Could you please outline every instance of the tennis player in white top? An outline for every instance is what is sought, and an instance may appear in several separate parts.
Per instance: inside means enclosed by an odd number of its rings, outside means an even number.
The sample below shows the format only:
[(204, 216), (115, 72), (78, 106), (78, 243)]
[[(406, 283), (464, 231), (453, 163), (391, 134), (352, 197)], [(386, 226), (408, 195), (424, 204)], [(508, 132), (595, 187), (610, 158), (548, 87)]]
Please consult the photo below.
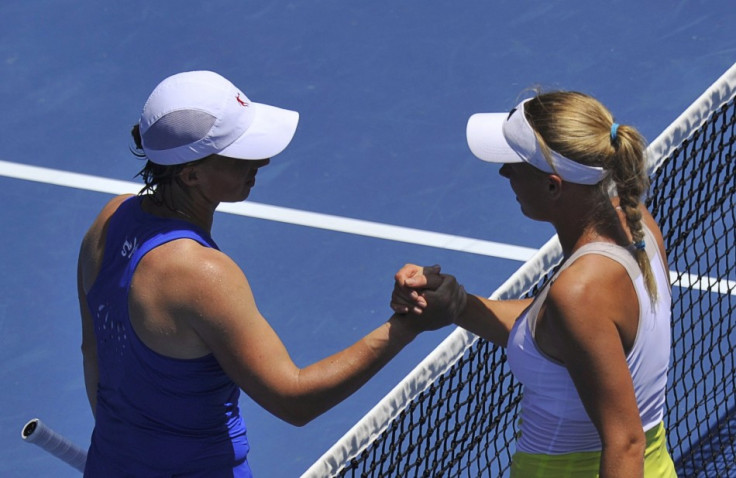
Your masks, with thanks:
[(495, 301), (468, 294), (465, 305), (441, 300), (425, 291), (432, 288), (434, 271), (410, 264), (398, 271), (391, 305), (396, 312), (415, 314), (451, 314), (455, 324), (506, 348), (513, 374), (524, 384), (519, 436), (512, 462), (511, 476), (676, 477), (667, 449), (663, 415), (667, 371), (670, 358), (670, 290), (666, 254), (660, 230), (641, 200), (649, 185), (644, 159), (645, 141), (634, 127), (616, 124), (611, 113), (595, 98), (576, 92), (554, 92), (535, 95), (507, 113), (482, 113), (471, 116), (466, 129), (470, 150), (483, 161), (504, 163), (499, 173), (508, 179), (523, 213), (531, 219), (549, 222), (556, 228), (565, 262), (534, 299)]

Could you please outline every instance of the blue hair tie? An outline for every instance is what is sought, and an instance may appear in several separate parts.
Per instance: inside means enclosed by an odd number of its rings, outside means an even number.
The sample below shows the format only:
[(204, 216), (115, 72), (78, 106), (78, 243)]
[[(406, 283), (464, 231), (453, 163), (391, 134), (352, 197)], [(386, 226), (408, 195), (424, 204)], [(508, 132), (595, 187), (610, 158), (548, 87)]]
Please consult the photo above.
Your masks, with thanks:
[(636, 250), (645, 250), (645, 241), (643, 240), (639, 240), (641, 241), (633, 242), (632, 245)]
[(619, 124), (614, 122), (611, 126), (610, 134), (611, 142), (615, 142), (617, 138), (617, 131), (619, 127)]

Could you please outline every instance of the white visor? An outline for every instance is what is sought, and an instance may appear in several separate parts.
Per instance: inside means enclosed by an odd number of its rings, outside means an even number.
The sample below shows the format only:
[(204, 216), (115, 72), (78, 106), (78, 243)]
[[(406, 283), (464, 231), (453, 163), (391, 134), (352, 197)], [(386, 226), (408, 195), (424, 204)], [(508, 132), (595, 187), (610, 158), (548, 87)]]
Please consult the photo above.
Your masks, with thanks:
[(566, 181), (579, 184), (590, 185), (597, 184), (605, 178), (607, 173), (603, 168), (584, 165), (569, 159), (550, 149), (550, 163), (543, 153), (534, 131), (524, 115), (524, 104), (530, 100), (526, 100), (507, 113), (478, 113), (471, 116), (468, 121), (466, 130), (467, 142), (472, 153), (483, 161), (499, 163), (525, 162), (546, 173), (556, 174)]

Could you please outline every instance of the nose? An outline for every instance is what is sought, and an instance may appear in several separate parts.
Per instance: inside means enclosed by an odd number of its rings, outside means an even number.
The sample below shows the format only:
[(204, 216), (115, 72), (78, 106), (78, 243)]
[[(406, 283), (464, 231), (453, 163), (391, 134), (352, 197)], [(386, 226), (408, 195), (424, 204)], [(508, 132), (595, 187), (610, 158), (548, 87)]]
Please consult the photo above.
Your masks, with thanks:
[(249, 174), (255, 175), (260, 168), (267, 166), (270, 162), (270, 157), (265, 159), (253, 160), (248, 160), (242, 161), (244, 170)]
[(256, 169), (264, 167), (270, 164), (270, 158), (264, 158), (266, 159), (251, 161), (251, 168)]

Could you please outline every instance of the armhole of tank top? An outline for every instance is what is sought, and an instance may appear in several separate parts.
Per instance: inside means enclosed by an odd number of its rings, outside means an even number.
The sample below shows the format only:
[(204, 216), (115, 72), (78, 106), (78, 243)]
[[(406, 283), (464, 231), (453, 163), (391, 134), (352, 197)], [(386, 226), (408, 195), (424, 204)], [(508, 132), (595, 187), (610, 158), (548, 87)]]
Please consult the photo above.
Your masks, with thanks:
[[(597, 250), (595, 246), (599, 243), (592, 243), (582, 247), (576, 251), (566, 260), (561, 264), (559, 268), (542, 289), (528, 310), (528, 313), (535, 312), (529, 316), (528, 321), (529, 330), (536, 346), (536, 324), (538, 320), (542, 305), (551, 288), (559, 275), (581, 257), (588, 254), (595, 253)], [(553, 358), (547, 357), (556, 362)], [(541, 350), (538, 351), (544, 355)]]
[[(536, 338), (536, 326), (539, 316), (541, 310), (541, 306), (545, 299), (556, 278), (560, 274), (582, 256), (592, 254), (597, 254), (608, 258), (618, 263), (625, 269), (632, 284), (635, 288), (635, 279), (641, 275), (637, 262), (628, 250), (620, 246), (606, 243), (592, 243), (586, 245), (574, 252), (545, 287), (539, 297), (539, 301), (536, 300), (528, 309), (530, 315), (527, 320), (528, 331), (531, 335), (532, 341), (535, 348), (540, 355), (549, 361), (557, 365), (564, 366), (564, 363), (548, 355), (538, 346)], [(632, 351), (639, 337), (642, 324), (642, 308), (641, 299), (637, 293), (637, 300), (639, 304), (639, 314), (637, 326), (637, 331)]]
[[(605, 256), (615, 261), (624, 267), (631, 282), (635, 292), (638, 304), (639, 315), (638, 315), (636, 335), (630, 349), (625, 356), (627, 362), (635, 351), (641, 335), (645, 320), (647, 316), (645, 312), (646, 304), (652, 305), (648, 298), (647, 292), (642, 296), (636, 286), (637, 279), (643, 275), (635, 258), (631, 252), (625, 248), (613, 245), (603, 249), (607, 252), (601, 251), (592, 251), (589, 253), (597, 253)], [(645, 238), (653, 239), (653, 236), (649, 230), (645, 228)], [(654, 254), (658, 255), (658, 248), (654, 242), (655, 250)], [(648, 255), (651, 264), (651, 256)]]
[[(536, 352), (543, 358), (553, 364), (559, 366), (564, 367), (564, 363), (549, 355), (543, 351), (537, 342), (536, 335), (536, 326), (541, 310), (542, 305), (554, 281), (555, 280), (550, 280), (550, 281), (535, 299), (526, 311), (527, 317), (527, 324), (526, 322), (527, 331), (530, 335), (531, 341)], [(562, 271), (561, 269), (558, 273)]]
[[(178, 239), (189, 239), (194, 241), (205, 247), (217, 249), (207, 242), (206, 237), (202, 236), (197, 232), (193, 230), (183, 229), (185, 230), (174, 230), (159, 236), (153, 238), (149, 238), (132, 256), (125, 272), (126, 281), (125, 296), (126, 308), (129, 308), (128, 304), (133, 276), (141, 260), (152, 250), (162, 245)], [(161, 354), (153, 349), (140, 337), (128, 315), (127, 327), (129, 327), (135, 341), (151, 353), (168, 360), (185, 361), (191, 360), (195, 361), (203, 358), (213, 356), (212, 351), (204, 356), (191, 359), (178, 359)]]

